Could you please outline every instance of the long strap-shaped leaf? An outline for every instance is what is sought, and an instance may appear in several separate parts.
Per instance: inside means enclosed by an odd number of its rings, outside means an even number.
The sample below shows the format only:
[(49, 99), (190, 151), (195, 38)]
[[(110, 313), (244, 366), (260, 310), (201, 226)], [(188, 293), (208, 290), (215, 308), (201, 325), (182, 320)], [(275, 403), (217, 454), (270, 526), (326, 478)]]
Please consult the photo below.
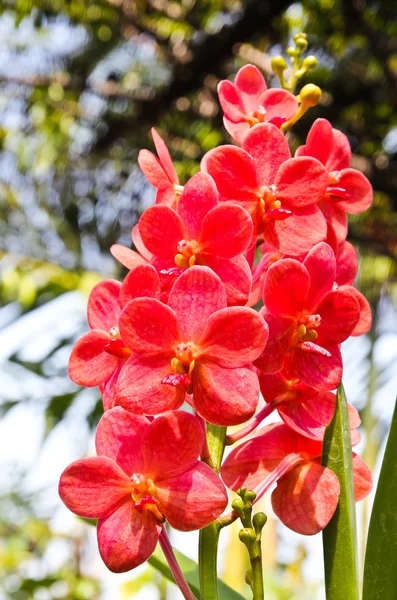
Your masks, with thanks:
[(396, 405), (379, 478), (377, 489), (372, 511), (367, 542), (364, 572), (363, 600), (397, 600), (397, 513), (396, 509), (397, 499), (397, 405)]
[(356, 542), (356, 525), (350, 429), (348, 415), (347, 404), (343, 386), (338, 387), (336, 407), (333, 418), (326, 430), (324, 438), (322, 463), (337, 474), (340, 484), (340, 494), (339, 503), (335, 513), (327, 527), (323, 531), (323, 541), (326, 595), (327, 600), (359, 600), (358, 588)]
[[(198, 599), (200, 596), (200, 588), (198, 567), (197, 563), (176, 550), (174, 550), (177, 559), (183, 573), (192, 591)], [(173, 582), (174, 580), (164, 556), (159, 547), (158, 547), (152, 556), (147, 561), (164, 576), (169, 580)], [(218, 580), (218, 584), (220, 600), (244, 600), (244, 597), (239, 594), (220, 580)]]

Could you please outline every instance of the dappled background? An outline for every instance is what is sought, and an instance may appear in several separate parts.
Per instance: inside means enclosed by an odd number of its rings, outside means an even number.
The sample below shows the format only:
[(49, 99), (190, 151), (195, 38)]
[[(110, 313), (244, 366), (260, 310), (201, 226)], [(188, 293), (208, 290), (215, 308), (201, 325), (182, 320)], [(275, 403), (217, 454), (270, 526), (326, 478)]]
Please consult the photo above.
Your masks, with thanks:
[[(131, 245), (131, 229), (144, 209), (154, 201), (154, 191), (136, 165), (140, 148), (151, 148), (150, 127), (155, 126), (165, 138), (182, 183), (198, 169), (203, 153), (228, 140), (215, 92), (218, 80), (231, 76), (248, 61), (261, 68), (270, 87), (278, 84), (270, 70), (270, 57), (285, 52), (296, 32), (307, 31), (311, 52), (320, 62), (308, 79), (323, 88), (323, 99), (289, 133), (292, 148), (301, 143), (315, 117), (325, 117), (348, 135), (353, 151), (353, 166), (369, 177), (376, 192), (371, 210), (351, 218), (349, 236), (360, 254), (360, 272), (357, 284), (372, 303), (374, 328), (363, 340), (350, 340), (345, 349), (345, 382), (349, 400), (359, 407), (363, 423), (361, 453), (374, 468), (390, 423), (396, 389), (397, 321), (395, 300), (397, 295), (397, 121), (395, 111), (397, 95), (397, 13), (394, 3), (359, 0), (308, 0), (298, 3), (279, 0), (2, 0), (0, 7), (0, 405), (0, 575), (0, 598), (19, 600), (153, 598), (176, 598), (149, 566), (123, 577), (107, 574), (95, 550), (95, 532), (61, 507), (55, 490), (59, 474), (70, 461), (92, 451), (92, 433), (103, 409), (96, 390), (82, 390), (67, 379), (67, 360), (74, 341), (86, 330), (85, 305), (90, 288), (103, 277), (121, 277), (122, 271), (108, 252), (113, 242)], [(321, 598), (321, 537), (304, 545), (298, 536), (289, 536), (270, 519), (265, 546), (267, 599)], [(224, 579), (246, 593), (238, 537), (222, 540)], [(179, 548), (194, 558), (195, 536), (174, 537)], [(358, 513), (364, 530), (369, 504)]]

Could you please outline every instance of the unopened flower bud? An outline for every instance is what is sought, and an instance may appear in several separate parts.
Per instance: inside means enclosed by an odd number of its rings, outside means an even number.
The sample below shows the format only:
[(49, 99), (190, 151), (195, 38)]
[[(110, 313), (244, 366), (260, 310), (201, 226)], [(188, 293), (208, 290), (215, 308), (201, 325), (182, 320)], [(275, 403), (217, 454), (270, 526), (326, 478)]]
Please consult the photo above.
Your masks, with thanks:
[(252, 520), (253, 524), (253, 526), (257, 535), (259, 535), (261, 532), (267, 521), (267, 517), (265, 513), (261, 512), (259, 512), (254, 515)]
[(232, 508), (240, 515), (242, 512), (244, 508), (244, 504), (242, 500), (237, 498), (238, 499), (233, 500), (232, 503)]
[(302, 89), (299, 94), (300, 98), (302, 104), (304, 104), (309, 107), (314, 107), (320, 102), (322, 93), (321, 89), (317, 86), (313, 84), (306, 84)]
[(289, 47), (287, 50), (287, 52), (288, 56), (293, 57), (298, 57), (300, 54), (300, 50), (297, 48), (293, 47)]
[(318, 62), (317, 58), (313, 55), (308, 55), (310, 56), (305, 57), (302, 64), (305, 67), (309, 69), (314, 68), (317, 66)]
[(257, 538), (256, 534), (254, 530), (250, 528), (244, 528), (239, 531), (239, 538), (248, 548), (250, 547), (256, 542)]
[(257, 495), (255, 491), (251, 490), (247, 490), (245, 494), (245, 498), (246, 502), (248, 502), (252, 503), (255, 499)]
[(308, 45), (308, 41), (304, 38), (300, 36), (295, 41), (297, 48), (304, 50)]
[(307, 34), (302, 32), (299, 32), (293, 36), (293, 38), (295, 42), (300, 38), (308, 39), (307, 38)]
[(273, 57), (271, 60), (271, 65), (273, 72), (277, 74), (281, 72), (282, 72), (288, 68), (287, 62), (283, 56), (279, 55), (280, 56)]

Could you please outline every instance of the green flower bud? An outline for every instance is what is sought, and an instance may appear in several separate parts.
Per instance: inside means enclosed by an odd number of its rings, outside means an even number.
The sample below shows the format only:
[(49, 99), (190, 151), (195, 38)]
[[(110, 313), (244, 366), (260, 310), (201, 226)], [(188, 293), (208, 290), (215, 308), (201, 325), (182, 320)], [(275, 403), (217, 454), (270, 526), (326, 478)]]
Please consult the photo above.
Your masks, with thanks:
[(302, 89), (299, 94), (300, 98), (302, 104), (306, 105), (308, 107), (314, 107), (320, 102), (322, 93), (321, 89), (317, 86), (313, 84), (306, 84)]
[(265, 513), (261, 512), (259, 512), (254, 515), (252, 520), (253, 522), (253, 526), (257, 535), (259, 535), (261, 532), (267, 521), (267, 517)]
[(287, 52), (288, 56), (293, 57), (297, 57), (300, 55), (300, 51), (298, 48), (290, 47), (287, 50)]
[(244, 509), (244, 505), (243, 501), (239, 498), (237, 498), (232, 501), (232, 508), (240, 515), (241, 515)]
[(271, 65), (272, 69), (276, 74), (280, 72), (282, 72), (288, 68), (287, 62), (283, 56), (279, 55), (280, 56), (273, 57), (271, 60)]
[(310, 56), (305, 57), (302, 64), (305, 67), (309, 69), (310, 68), (314, 68), (317, 66), (318, 62), (317, 58), (313, 55), (308, 55)]
[(246, 503), (247, 502), (251, 503), (256, 499), (257, 493), (251, 490), (247, 490), (245, 496)]
[(239, 531), (239, 537), (240, 541), (246, 545), (249, 548), (257, 541), (257, 537), (255, 532), (253, 529), (249, 528), (244, 528)]

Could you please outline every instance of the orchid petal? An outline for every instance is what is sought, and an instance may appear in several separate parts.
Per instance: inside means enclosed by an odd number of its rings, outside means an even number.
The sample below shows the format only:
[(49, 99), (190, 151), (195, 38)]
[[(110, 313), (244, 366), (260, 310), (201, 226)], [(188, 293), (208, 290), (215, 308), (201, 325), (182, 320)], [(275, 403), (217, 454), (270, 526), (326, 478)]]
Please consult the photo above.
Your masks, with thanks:
[(79, 385), (90, 387), (96, 386), (105, 381), (112, 375), (118, 364), (118, 358), (106, 352), (105, 349), (112, 337), (107, 333), (98, 329), (94, 329), (83, 336), (79, 339), (73, 348), (69, 361), (69, 375), (70, 379)]
[(90, 294), (88, 301), (87, 313), (89, 325), (91, 329), (101, 329), (107, 331), (118, 324), (118, 320), (121, 310), (119, 300), (121, 286), (120, 282), (113, 280), (104, 280), (95, 285)]

